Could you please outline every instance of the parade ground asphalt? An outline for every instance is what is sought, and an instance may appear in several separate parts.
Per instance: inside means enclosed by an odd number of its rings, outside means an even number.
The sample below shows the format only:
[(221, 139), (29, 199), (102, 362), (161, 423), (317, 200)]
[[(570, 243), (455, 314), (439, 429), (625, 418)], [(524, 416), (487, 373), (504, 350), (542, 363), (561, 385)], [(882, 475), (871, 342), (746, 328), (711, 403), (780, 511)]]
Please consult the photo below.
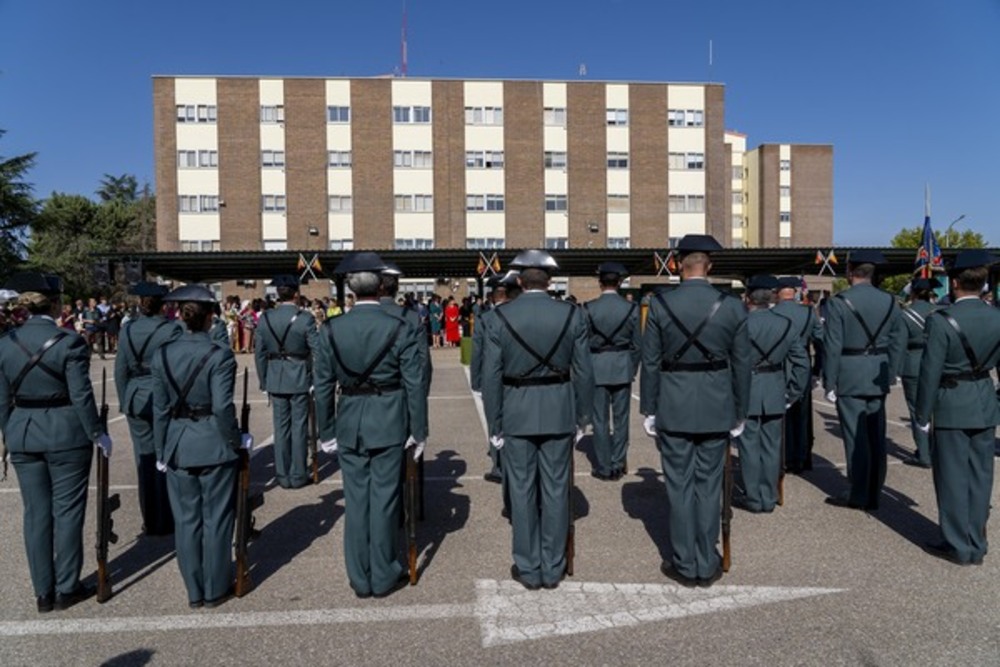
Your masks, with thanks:
[[(815, 470), (785, 479), (785, 504), (769, 515), (733, 510), (731, 571), (710, 588), (684, 588), (665, 578), (658, 567), (669, 555), (666, 501), (657, 451), (642, 429), (637, 400), (633, 401), (628, 475), (615, 483), (592, 478), (589, 436), (575, 450), (576, 571), (555, 590), (526, 591), (510, 579), (510, 528), (501, 515), (501, 487), (482, 479), (489, 466), (481, 412), (456, 349), (433, 350), (434, 378), (429, 402), (431, 432), (426, 455), (426, 515), (418, 530), (420, 581), (383, 599), (357, 599), (349, 587), (342, 557), (344, 501), (337, 459), (321, 454), (321, 484), (285, 491), (273, 482), (271, 411), (257, 385), (251, 355), (237, 355), (241, 369), (250, 366), (251, 429), (257, 440), (253, 462), (253, 485), (266, 499), (255, 518), (262, 535), (249, 546), (254, 590), (215, 609), (189, 610), (170, 538), (141, 538), (133, 456), (127, 428), (109, 379), (112, 492), (122, 495), (113, 523), (120, 538), (109, 553), (114, 596), (102, 605), (91, 598), (66, 611), (38, 615), (23, 550), (21, 499), (14, 470), (0, 488), (0, 665), (311, 665), (913, 665), (1000, 665), (1000, 554), (989, 554), (981, 566), (958, 566), (925, 554), (920, 545), (939, 538), (931, 471), (900, 464), (913, 447), (900, 388), (888, 398), (889, 468), (879, 510), (867, 512), (824, 505), (824, 497), (845, 490), (844, 455), (834, 408), (815, 390)], [(84, 581), (94, 582), (95, 488), (92, 477), (85, 531)], [(111, 375), (113, 361), (94, 358), (90, 373), (99, 399), (102, 367)]]

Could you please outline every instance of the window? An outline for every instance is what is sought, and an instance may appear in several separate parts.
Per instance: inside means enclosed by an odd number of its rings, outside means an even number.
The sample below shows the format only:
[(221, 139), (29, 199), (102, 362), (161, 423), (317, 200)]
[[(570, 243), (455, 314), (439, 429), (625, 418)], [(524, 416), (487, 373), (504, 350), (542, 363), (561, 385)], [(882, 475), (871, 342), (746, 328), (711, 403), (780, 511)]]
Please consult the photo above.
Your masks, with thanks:
[(704, 112), (701, 110), (686, 110), (670, 109), (667, 114), (668, 122), (668, 126), (675, 127), (702, 127), (704, 124)]
[(331, 239), (329, 242), (329, 249), (336, 251), (350, 251), (354, 249), (354, 244), (353, 239)]
[(791, 171), (791, 160), (782, 159), (779, 163), (779, 167), (780, 171)]
[(613, 249), (626, 249), (630, 248), (630, 237), (609, 237), (607, 240), (607, 247)]
[(285, 151), (281, 150), (262, 150), (261, 155), (261, 163), (262, 167), (285, 167)]
[(329, 198), (329, 211), (333, 213), (343, 213), (352, 211), (352, 196), (348, 195), (331, 195)]
[(787, 211), (779, 212), (779, 222), (784, 223), (791, 223), (791, 213)]
[(286, 195), (262, 195), (262, 210), (266, 212), (286, 211)]
[(567, 153), (559, 151), (544, 151), (544, 168), (558, 168), (565, 169), (567, 166)]
[(417, 195), (395, 195), (394, 199), (396, 212), (429, 212), (433, 210), (433, 195), (415, 194)]
[(219, 199), (218, 195), (199, 195), (199, 208), (201, 212), (217, 212), (219, 209)]
[(466, 195), (466, 211), (491, 211), (496, 212), (504, 210), (504, 195), (500, 194), (488, 194), (484, 195)]
[(432, 152), (416, 150), (410, 151), (394, 151), (394, 166), (397, 168), (433, 168)]
[(731, 197), (732, 204), (737, 205), (743, 205), (743, 195), (742, 191), (733, 191)]
[(393, 106), (393, 122), (399, 124), (425, 124), (431, 122), (431, 111), (430, 107), (420, 106)]
[(568, 249), (569, 245), (569, 241), (567, 237), (546, 237), (544, 241), (545, 249), (550, 250), (555, 250)]
[(742, 180), (743, 176), (743, 172), (742, 167), (737, 165), (738, 166), (732, 166), (731, 171), (731, 178), (734, 180)]
[(195, 195), (178, 195), (178, 211), (181, 213), (189, 213), (198, 212), (198, 197)]
[(791, 248), (791, 237), (779, 237), (779, 248)]
[(791, 190), (790, 186), (784, 185), (779, 186), (779, 197), (791, 197)]
[(198, 166), (204, 168), (214, 168), (218, 167), (218, 151), (212, 150), (198, 150)]
[(268, 251), (282, 251), (287, 250), (287, 241), (278, 239), (273, 240), (269, 240), (265, 239), (262, 243), (263, 243), (263, 250)]
[(413, 153), (413, 168), (433, 168), (432, 151), (425, 151), (415, 150)]
[(704, 153), (672, 153), (668, 153), (668, 168), (672, 170), (704, 170)]
[(743, 217), (740, 215), (734, 214), (731, 219), (731, 223), (733, 231), (741, 230), (743, 227)]
[(669, 200), (669, 211), (679, 213), (697, 213), (704, 212), (705, 198), (703, 195), (670, 195)]
[(467, 125), (503, 125), (503, 111), (502, 107), (465, 107), (465, 121)]
[(691, 170), (700, 170), (704, 169), (704, 153), (686, 153), (686, 169)]
[(188, 252), (197, 252), (220, 251), (220, 240), (199, 240), (189, 241), (185, 240), (180, 242), (181, 251)]
[(219, 208), (219, 195), (180, 195), (178, 198), (178, 209), (180, 213), (191, 213), (218, 212)]
[(261, 105), (260, 110), (260, 121), (263, 123), (280, 123), (284, 122), (284, 109), (283, 105)]
[(606, 124), (609, 126), (628, 126), (628, 109), (606, 109)]
[(629, 155), (627, 152), (607, 152), (607, 168), (612, 169), (618, 168), (621, 169), (628, 169)]
[(567, 195), (563, 195), (547, 194), (545, 197), (545, 211), (568, 211), (568, 199)]
[(565, 127), (566, 123), (566, 109), (563, 107), (546, 107), (543, 111), (543, 121), (545, 126), (561, 126)]
[(466, 168), (483, 168), (488, 169), (503, 168), (504, 164), (504, 151), (466, 151)]
[(350, 123), (350, 106), (327, 106), (327, 123)]
[(217, 119), (217, 109), (216, 105), (176, 105), (178, 123), (215, 123)]
[(502, 238), (467, 238), (466, 243), (466, 249), (503, 249), (505, 246), (505, 240)]
[(190, 151), (180, 150), (177, 154), (177, 160), (178, 168), (198, 168), (197, 159), (197, 151)]
[(627, 194), (608, 194), (607, 199), (607, 213), (628, 213), (630, 210), (630, 196)]
[(433, 239), (419, 238), (397, 238), (395, 241), (395, 250), (428, 250), (433, 249), (434, 245)]
[(328, 151), (328, 168), (350, 168), (352, 165), (352, 151)]

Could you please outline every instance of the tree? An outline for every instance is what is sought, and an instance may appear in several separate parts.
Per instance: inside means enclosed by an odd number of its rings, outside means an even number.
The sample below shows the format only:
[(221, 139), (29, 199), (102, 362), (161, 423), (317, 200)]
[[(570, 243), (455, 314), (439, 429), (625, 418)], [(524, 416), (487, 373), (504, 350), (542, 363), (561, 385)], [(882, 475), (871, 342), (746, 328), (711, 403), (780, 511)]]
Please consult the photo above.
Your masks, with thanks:
[[(939, 231), (934, 232), (939, 245), (943, 248), (984, 248), (986, 244), (982, 234), (970, 229), (959, 231), (949, 228), (946, 233)], [(912, 248), (915, 256), (923, 238), (923, 225), (911, 228), (904, 228), (891, 239), (890, 246), (897, 248)], [(881, 283), (881, 287), (890, 293), (897, 294), (901, 293), (912, 277), (912, 273), (884, 277)]]
[(100, 186), (96, 192), (99, 198), (103, 202), (119, 202), (128, 204), (133, 203), (138, 199), (138, 183), (136, 177), (130, 174), (124, 174), (120, 176), (116, 176), (106, 173), (101, 181)]
[[(32, 194), (32, 185), (24, 181), (25, 174), (35, 165), (36, 153), (30, 153), (6, 159), (0, 155), (0, 280), (4, 280), (16, 267), (22, 261), (25, 235), (35, 216), (37, 209), (37, 204)], [(0, 129), (0, 138), (6, 132)]]

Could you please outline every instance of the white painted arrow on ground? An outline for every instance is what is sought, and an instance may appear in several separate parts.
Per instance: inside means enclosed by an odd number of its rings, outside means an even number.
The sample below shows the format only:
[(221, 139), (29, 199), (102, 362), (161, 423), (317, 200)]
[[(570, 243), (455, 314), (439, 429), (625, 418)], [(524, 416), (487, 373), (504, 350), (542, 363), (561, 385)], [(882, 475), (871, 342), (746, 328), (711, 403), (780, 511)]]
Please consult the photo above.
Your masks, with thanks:
[(264, 627), (412, 621), (475, 617), (480, 623), (482, 646), (488, 647), (547, 637), (575, 634), (729, 610), (838, 592), (843, 589), (737, 586), (715, 586), (705, 589), (689, 589), (674, 585), (563, 582), (557, 590), (529, 592), (514, 581), (478, 580), (476, 584), (476, 602), (469, 604), (440, 604), (290, 611), (268, 611), (229, 613), (196, 613), (178, 615), (0, 622), (0, 636), (29, 636), (147, 632), (243, 627)]

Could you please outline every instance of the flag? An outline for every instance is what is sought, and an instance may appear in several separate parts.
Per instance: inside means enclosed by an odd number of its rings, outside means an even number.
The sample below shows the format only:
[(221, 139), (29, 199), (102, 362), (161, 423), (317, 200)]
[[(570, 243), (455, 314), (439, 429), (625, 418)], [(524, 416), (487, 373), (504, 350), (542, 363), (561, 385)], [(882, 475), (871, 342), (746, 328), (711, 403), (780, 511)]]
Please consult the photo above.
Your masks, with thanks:
[(941, 270), (942, 266), (942, 259), (941, 250), (936, 238), (932, 230), (930, 220), (930, 216), (926, 214), (921, 243), (917, 250), (917, 254), (915, 260), (915, 265), (914, 274), (919, 273), (919, 277), (928, 279), (935, 270)]
[(501, 265), (498, 256), (494, 254), (492, 263), (491, 267), (494, 273), (500, 273)]
[(316, 272), (321, 274), (323, 270), (318, 255), (313, 258), (311, 264), (311, 268)]
[(301, 271), (305, 270), (306, 266), (306, 263), (304, 258), (300, 253), (297, 263), (297, 271)]
[(825, 259), (823, 254), (820, 250), (816, 250), (816, 255), (814, 260), (814, 264), (823, 264)]
[(486, 267), (485, 259), (481, 253), (477, 265), (477, 275), (482, 275), (485, 273)]

